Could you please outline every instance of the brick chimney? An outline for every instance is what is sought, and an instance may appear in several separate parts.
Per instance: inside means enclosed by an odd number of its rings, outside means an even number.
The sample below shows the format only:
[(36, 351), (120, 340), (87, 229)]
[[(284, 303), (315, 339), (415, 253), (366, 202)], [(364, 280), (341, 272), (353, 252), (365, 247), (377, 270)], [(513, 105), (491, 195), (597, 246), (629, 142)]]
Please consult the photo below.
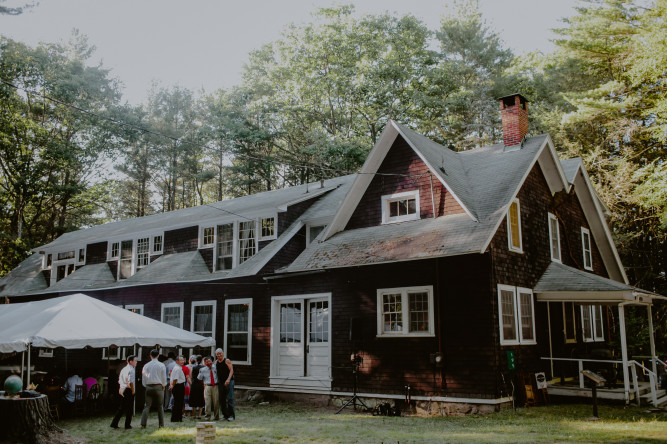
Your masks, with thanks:
[(521, 94), (512, 94), (498, 99), (501, 105), (501, 112), (503, 131), (503, 142), (506, 147), (514, 146), (519, 144), (528, 132), (528, 116), (527, 101)]

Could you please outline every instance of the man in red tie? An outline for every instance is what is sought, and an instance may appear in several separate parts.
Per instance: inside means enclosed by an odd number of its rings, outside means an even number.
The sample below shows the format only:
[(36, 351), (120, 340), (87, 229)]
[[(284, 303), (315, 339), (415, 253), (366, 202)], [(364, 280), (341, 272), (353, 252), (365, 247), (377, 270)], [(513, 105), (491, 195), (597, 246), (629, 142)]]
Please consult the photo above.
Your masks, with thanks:
[(198, 377), (202, 382), (204, 386), (204, 390), (205, 410), (206, 410), (205, 419), (210, 421), (212, 411), (214, 414), (214, 419), (219, 421), (219, 409), (218, 380), (216, 368), (213, 364), (213, 359), (210, 355), (204, 358), (205, 368), (202, 368), (199, 372)]

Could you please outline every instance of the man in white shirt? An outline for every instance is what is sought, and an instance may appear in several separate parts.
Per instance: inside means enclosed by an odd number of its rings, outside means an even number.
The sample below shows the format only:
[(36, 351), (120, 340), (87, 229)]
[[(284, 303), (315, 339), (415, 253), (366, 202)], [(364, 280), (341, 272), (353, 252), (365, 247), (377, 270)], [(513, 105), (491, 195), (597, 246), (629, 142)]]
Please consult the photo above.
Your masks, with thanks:
[(178, 356), (177, 360), (170, 374), (170, 378), (169, 389), (171, 392), (174, 400), (172, 409), (171, 422), (182, 422), (182, 418), (184, 406), (185, 384), (186, 377), (182, 369), (185, 360), (183, 356)]
[[(169, 352), (166, 360), (162, 363), (165, 365), (167, 378), (167, 386), (171, 385), (170, 384), (170, 376), (171, 372), (176, 364), (175, 357), (176, 359), (175, 352)], [(164, 411), (171, 411), (170, 405), (172, 400), (171, 391), (164, 392), (164, 399), (163, 403), (164, 407)]]
[(155, 405), (158, 411), (159, 428), (164, 426), (164, 413), (163, 409), (164, 395), (164, 390), (167, 384), (166, 377), (166, 369), (163, 363), (159, 362), (158, 358), (159, 354), (159, 350), (155, 349), (150, 352), (151, 361), (144, 366), (142, 372), (142, 383), (146, 389), (145, 396), (145, 405), (142, 413), (141, 424), (141, 428), (145, 429), (147, 424), (148, 414), (152, 406)]
[(119, 407), (111, 423), (110, 427), (117, 429), (121, 416), (125, 413), (125, 429), (132, 429), (131, 422), (133, 411), (135, 391), (135, 369), (137, 362), (136, 356), (130, 355), (127, 359), (127, 364), (121, 371), (119, 377)]
[(69, 377), (63, 387), (65, 394), (64, 398), (69, 404), (74, 403), (75, 399), (75, 387), (78, 385), (83, 385), (83, 381), (76, 370), (74, 370), (73, 375)]
[(198, 379), (202, 381), (204, 388), (205, 407), (206, 411), (205, 419), (210, 421), (212, 412), (214, 415), (214, 419), (219, 421), (219, 403), (218, 388), (215, 386), (219, 385), (216, 368), (213, 364), (213, 359), (210, 355), (204, 358), (204, 367), (199, 370)]

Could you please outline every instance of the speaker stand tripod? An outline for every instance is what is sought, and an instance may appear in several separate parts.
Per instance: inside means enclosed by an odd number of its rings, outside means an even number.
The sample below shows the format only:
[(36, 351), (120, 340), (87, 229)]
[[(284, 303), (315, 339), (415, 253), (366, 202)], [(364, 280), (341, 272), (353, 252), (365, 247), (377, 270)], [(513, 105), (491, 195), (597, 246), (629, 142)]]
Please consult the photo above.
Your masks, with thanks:
[(362, 405), (367, 411), (369, 408), (357, 394), (358, 382), (358, 374), (359, 368), (361, 361), (361, 357), (355, 356), (353, 360), (353, 370), (352, 370), (354, 378), (353, 381), (353, 396), (344, 403), (339, 409), (336, 414), (340, 413), (343, 409), (351, 404), (356, 412), (357, 402), (361, 408)]

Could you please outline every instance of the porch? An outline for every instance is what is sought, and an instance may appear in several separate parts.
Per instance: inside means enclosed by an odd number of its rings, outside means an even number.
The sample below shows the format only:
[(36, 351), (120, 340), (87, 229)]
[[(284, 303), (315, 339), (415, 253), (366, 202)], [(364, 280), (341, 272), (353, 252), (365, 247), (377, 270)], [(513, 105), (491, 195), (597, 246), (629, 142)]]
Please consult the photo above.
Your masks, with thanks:
[[(562, 373), (548, 382), (548, 395), (556, 396), (592, 398), (591, 380), (587, 381), (581, 371), (593, 369), (605, 377), (605, 382), (596, 388), (598, 399), (634, 402), (639, 406), (649, 404), (657, 407), (667, 404), (667, 391), (658, 385), (659, 380), (644, 363), (634, 360), (628, 361), (629, 369), (631, 376), (629, 387), (625, 388), (624, 381), (617, 378), (623, 361), (615, 360), (579, 359), (542, 357), (542, 359), (557, 365), (559, 364), (578, 368), (577, 376), (567, 377)], [(658, 365), (664, 369), (667, 368), (665, 362), (657, 359)]]
[[(592, 397), (591, 381), (585, 382), (582, 370), (589, 370), (599, 374), (605, 379), (604, 387), (597, 387), (598, 398), (622, 400), (627, 404), (633, 401), (639, 405), (643, 402), (658, 406), (667, 403), (666, 391), (659, 388), (659, 375), (667, 371), (667, 364), (658, 358), (655, 345), (652, 308), (653, 304), (667, 299), (663, 296), (557, 263), (551, 263), (533, 290), (537, 301), (547, 303), (549, 343), (549, 356), (541, 358), (549, 363), (551, 379), (548, 389), (550, 395)], [(559, 346), (552, 338), (561, 332), (566, 342), (592, 344), (599, 340), (601, 345), (608, 343), (609, 337), (604, 338), (602, 327), (603, 317), (601, 313), (593, 309), (598, 306), (616, 307), (618, 311), (619, 360), (611, 353), (594, 356), (592, 354), (566, 357), (553, 352)], [(641, 358), (628, 355), (625, 313), (626, 306), (640, 306), (646, 308), (650, 355)], [(582, 307), (580, 323), (575, 322), (574, 315), (567, 323), (565, 305), (570, 304), (574, 311), (574, 304)], [(560, 323), (552, 321), (552, 304), (556, 310), (560, 305), (564, 313)], [(590, 316), (583, 307), (591, 307)], [(586, 326), (591, 331), (586, 334)]]

